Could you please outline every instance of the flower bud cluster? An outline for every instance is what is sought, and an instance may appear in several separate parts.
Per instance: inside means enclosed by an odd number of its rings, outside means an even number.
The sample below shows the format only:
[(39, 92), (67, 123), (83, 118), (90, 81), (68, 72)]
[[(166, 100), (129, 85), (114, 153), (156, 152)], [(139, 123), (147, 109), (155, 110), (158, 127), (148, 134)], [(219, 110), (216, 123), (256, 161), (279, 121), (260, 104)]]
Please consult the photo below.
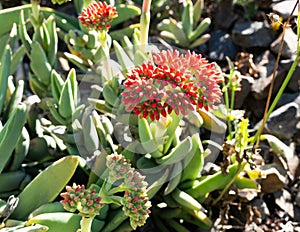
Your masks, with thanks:
[(131, 169), (131, 165), (129, 160), (125, 159), (125, 157), (121, 155), (117, 154), (110, 154), (112, 155), (108, 155), (106, 159), (106, 166), (107, 166), (109, 170), (109, 174), (112, 179), (119, 179), (126, 178), (127, 172)]
[(213, 104), (220, 102), (220, 98), (222, 94), (219, 84), (222, 81), (220, 72), (216, 70), (214, 63), (210, 63), (204, 58), (194, 52), (187, 51), (186, 54), (181, 54), (177, 51), (171, 50), (168, 50), (153, 54), (153, 60), (136, 67), (127, 74), (127, 78), (124, 83), (125, 89), (122, 94), (122, 100), (128, 113), (133, 111), (135, 115), (146, 118), (150, 117), (151, 120), (159, 120), (160, 116), (165, 117), (173, 111), (177, 114), (181, 114), (186, 115), (188, 110), (194, 110), (196, 107), (208, 109), (213, 107)]
[(115, 7), (109, 5), (105, 2), (104, 2), (98, 1), (100, 2), (94, 2), (90, 4), (87, 8), (84, 8), (78, 18), (84, 26), (90, 29), (93, 29), (97, 31), (108, 31), (111, 26), (110, 23), (112, 20), (118, 16), (118, 14)]
[(139, 226), (143, 226), (148, 218), (151, 211), (150, 212), (151, 203), (148, 199), (148, 197), (142, 193), (126, 190), (124, 196), (124, 201), (123, 210), (125, 214), (126, 215), (130, 217), (130, 223), (132, 227), (134, 230)]
[[(131, 167), (129, 160), (126, 160), (122, 155), (116, 154), (112, 154), (107, 156), (107, 160), (106, 164), (110, 171), (108, 176), (112, 176), (114, 180), (115, 179), (123, 179), (123, 185), (126, 190), (125, 191), (123, 199), (123, 210), (125, 214), (130, 217), (130, 222), (133, 229), (137, 229), (135, 227), (144, 225), (150, 213), (151, 202), (148, 199), (146, 194), (147, 182), (144, 181), (145, 177), (141, 175), (138, 171)], [(116, 175), (115, 177), (112, 175)]]
[(66, 186), (66, 190), (68, 191), (60, 194), (62, 198), (64, 199), (60, 201), (61, 203), (67, 211), (74, 212), (77, 210), (81, 213), (80, 214), (86, 217), (92, 217), (99, 214), (100, 210), (105, 205), (101, 203), (101, 197), (99, 197), (97, 192), (94, 188), (93, 190), (85, 189), (85, 185), (77, 185), (74, 183), (72, 187), (70, 186)]

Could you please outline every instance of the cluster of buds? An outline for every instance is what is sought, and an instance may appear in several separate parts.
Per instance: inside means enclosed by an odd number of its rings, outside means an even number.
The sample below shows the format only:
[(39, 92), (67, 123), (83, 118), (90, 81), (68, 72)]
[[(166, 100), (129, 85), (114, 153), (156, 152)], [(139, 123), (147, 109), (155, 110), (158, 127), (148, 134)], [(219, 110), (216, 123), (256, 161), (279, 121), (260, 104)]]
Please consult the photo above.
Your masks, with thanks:
[(150, 117), (151, 120), (159, 120), (160, 116), (165, 117), (173, 111), (177, 114), (181, 114), (186, 115), (188, 110), (195, 110), (195, 107), (208, 109), (213, 107), (214, 103), (219, 103), (222, 93), (219, 84), (222, 81), (221, 76), (221, 72), (217, 71), (214, 63), (210, 63), (200, 55), (193, 52), (188, 51), (184, 54), (180, 55), (178, 51), (174, 50), (168, 50), (153, 54), (153, 61), (140, 65), (127, 74), (127, 78), (124, 83), (125, 89), (122, 94), (122, 100), (128, 113), (133, 111), (135, 115), (146, 118)]
[(100, 2), (95, 2), (91, 3), (88, 7), (83, 9), (81, 13), (77, 18), (81, 21), (82, 25), (90, 29), (93, 29), (97, 31), (108, 31), (111, 26), (110, 23), (112, 20), (118, 16), (118, 14), (115, 7), (109, 5), (105, 2), (104, 2), (98, 1)]
[(122, 185), (126, 189), (124, 195), (122, 202), (123, 206), (123, 210), (125, 214), (130, 217), (130, 222), (133, 229), (137, 229), (135, 227), (144, 225), (150, 213), (151, 202), (148, 199), (146, 194), (147, 182), (144, 181), (145, 177), (143, 176), (133, 168), (131, 166), (128, 159), (127, 161), (122, 155), (116, 154), (112, 154), (107, 156), (107, 160), (106, 164), (109, 170), (109, 175), (110, 179), (117, 180), (124, 179)]
[(74, 212), (77, 210), (81, 213), (80, 214), (86, 217), (92, 217), (99, 214), (101, 209), (101, 208), (105, 205), (101, 203), (101, 197), (98, 196), (98, 192), (94, 189), (90, 190), (89, 189), (85, 189), (85, 185), (77, 185), (74, 183), (72, 187), (70, 186), (66, 186), (66, 192), (60, 194), (62, 198), (64, 199), (60, 201), (61, 203), (67, 211)]
[(127, 174), (127, 172), (131, 169), (131, 165), (129, 160), (125, 159), (124, 156), (117, 154), (111, 154), (113, 155), (108, 155), (106, 159), (106, 165), (110, 171), (109, 170), (109, 175), (111, 179), (121, 179), (126, 178)]
[(150, 212), (149, 208), (151, 207), (151, 203), (146, 196), (137, 192), (131, 191), (126, 190), (124, 196), (123, 200), (124, 200), (123, 210), (125, 214), (126, 215), (130, 217), (130, 221), (131, 227), (135, 230), (138, 226), (142, 226), (146, 223), (145, 222), (149, 216)]

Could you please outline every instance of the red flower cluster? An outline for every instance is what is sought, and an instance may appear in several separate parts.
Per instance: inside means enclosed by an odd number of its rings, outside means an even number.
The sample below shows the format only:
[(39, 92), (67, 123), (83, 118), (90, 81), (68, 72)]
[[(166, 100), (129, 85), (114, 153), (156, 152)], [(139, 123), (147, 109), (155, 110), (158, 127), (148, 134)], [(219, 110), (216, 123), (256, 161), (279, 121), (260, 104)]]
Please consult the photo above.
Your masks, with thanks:
[(78, 18), (84, 26), (90, 29), (94, 29), (100, 31), (108, 31), (110, 27), (110, 23), (112, 19), (117, 17), (119, 15), (118, 14), (115, 7), (109, 5), (105, 2), (98, 1), (100, 2), (95, 2), (90, 4), (87, 8), (84, 8)]
[(222, 93), (219, 84), (222, 81), (220, 72), (216, 70), (214, 63), (210, 63), (200, 55), (193, 52), (188, 51), (184, 54), (180, 55), (178, 51), (168, 50), (153, 55), (153, 62), (145, 63), (134, 69), (127, 75), (127, 79), (124, 83), (125, 89), (122, 94), (122, 100), (128, 113), (133, 111), (135, 115), (146, 118), (150, 117), (151, 120), (159, 120), (160, 115), (165, 116), (173, 111), (177, 114), (187, 114), (187, 110), (194, 110), (196, 107), (208, 109), (212, 107), (214, 103), (219, 103)]

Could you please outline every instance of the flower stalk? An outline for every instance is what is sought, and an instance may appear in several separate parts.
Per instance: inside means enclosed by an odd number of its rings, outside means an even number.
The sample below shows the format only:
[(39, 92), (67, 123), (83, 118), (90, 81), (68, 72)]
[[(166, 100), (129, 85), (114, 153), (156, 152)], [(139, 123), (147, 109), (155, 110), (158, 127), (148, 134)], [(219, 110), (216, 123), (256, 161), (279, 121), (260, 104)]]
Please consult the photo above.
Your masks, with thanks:
[[(133, 168), (131, 166), (130, 162), (121, 155), (115, 154), (107, 155), (106, 165), (108, 169), (108, 175), (101, 188), (93, 184), (89, 189), (85, 189), (84, 185), (79, 186), (75, 184), (71, 187), (67, 185), (66, 190), (68, 191), (60, 194), (64, 198), (61, 202), (66, 210), (72, 212), (79, 211), (79, 214), (82, 215), (81, 226), (80, 232), (90, 232), (92, 221), (95, 216), (100, 214), (100, 211), (105, 204), (116, 204), (122, 207), (124, 214), (130, 218), (130, 223), (133, 229), (135, 229), (139, 226), (144, 225), (150, 213), (151, 202), (149, 201), (146, 193), (146, 189), (148, 184), (144, 181), (145, 177), (143, 176)], [(123, 196), (119, 195), (123, 192)]]
[(80, 223), (81, 229), (77, 231), (80, 232), (91, 232), (92, 223), (94, 218), (95, 217), (87, 217), (83, 216)]
[(140, 21), (140, 30), (141, 34), (140, 37), (140, 41), (142, 45), (147, 45), (148, 43), (149, 28), (150, 24), (150, 14), (151, 0), (144, 0), (143, 3), (141, 16)]
[(32, 15), (31, 22), (36, 32), (37, 32), (39, 27), (40, 27), (41, 23), (40, 10), (40, 0), (31, 0), (32, 10)]
[(99, 2), (85, 1), (85, 7), (82, 11), (78, 18), (81, 22), (83, 26), (90, 30), (94, 30), (98, 32), (99, 36), (97, 37), (101, 44), (101, 48), (103, 52), (104, 58), (104, 65), (106, 73), (105, 74), (107, 81), (111, 80), (112, 77), (110, 64), (109, 62), (110, 58), (109, 53), (109, 48), (108, 44), (109, 38), (108, 32), (111, 26), (110, 23), (112, 20), (118, 16), (118, 11), (117, 13), (116, 8), (111, 5), (109, 5), (105, 2)]
[[(232, 113), (234, 109), (235, 92), (239, 90), (240, 88), (240, 79), (234, 68), (234, 66), (230, 60), (231, 59), (227, 58), (227, 62), (228, 62), (230, 68), (230, 72), (228, 76), (228, 81), (226, 84), (224, 79), (222, 83), (223, 86), (222, 91), (224, 92), (224, 96), (225, 104), (227, 112), (227, 116), (228, 136), (228, 140), (232, 140), (234, 133), (232, 126)], [(229, 89), (231, 94), (230, 99), (229, 98)]]
[(31, 0), (32, 8), (32, 12), (33, 16), (37, 21), (39, 16), (40, 10), (40, 0)]
[(275, 80), (275, 75), (278, 67), (279, 61), (283, 47), (285, 31), (286, 28), (290, 26), (289, 24), (291, 16), (293, 13), (297, 5), (297, 2), (291, 14), (286, 22), (284, 23), (283, 28), (282, 36), (279, 50), (274, 69), (271, 83), (268, 95), (268, 97), (266, 105), (262, 123), (260, 127), (257, 131), (251, 143), (252, 147), (255, 143), (255, 148), (259, 147), (260, 137), (263, 129), (271, 113), (272, 113), (290, 80), (299, 62), (300, 52), (300, 46), (299, 42), (300, 38), (300, 24), (299, 26), (300, 18), (300, 7), (298, 3), (298, 12), (297, 37), (297, 41), (296, 56), (293, 63), (292, 64), (286, 77), (283, 82), (274, 99), (270, 107), (269, 108), (272, 93)]

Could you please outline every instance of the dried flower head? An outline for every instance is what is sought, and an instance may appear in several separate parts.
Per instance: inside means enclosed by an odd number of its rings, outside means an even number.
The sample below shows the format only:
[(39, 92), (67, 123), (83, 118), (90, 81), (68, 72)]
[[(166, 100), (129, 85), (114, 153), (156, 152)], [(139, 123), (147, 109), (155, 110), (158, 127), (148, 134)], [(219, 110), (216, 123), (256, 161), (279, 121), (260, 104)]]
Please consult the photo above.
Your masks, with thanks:
[(181, 114), (186, 115), (188, 110), (195, 110), (196, 107), (208, 109), (213, 107), (213, 104), (220, 102), (220, 98), (222, 94), (219, 84), (222, 81), (220, 72), (216, 70), (214, 63), (210, 63), (204, 58), (194, 52), (187, 51), (186, 54), (179, 54), (179, 52), (174, 50), (167, 50), (153, 55), (153, 61), (141, 65), (127, 74), (127, 78), (124, 83), (125, 89), (122, 94), (122, 100), (128, 113), (133, 111), (135, 115), (146, 118), (150, 117), (151, 120), (159, 120), (160, 116), (165, 117), (173, 111), (177, 114)]
[(101, 209), (101, 208), (105, 205), (101, 203), (101, 197), (98, 196), (98, 194), (95, 189), (91, 190), (87, 189), (86, 190), (84, 185), (77, 185), (74, 183), (72, 187), (70, 186), (66, 186), (66, 190), (68, 191), (60, 194), (62, 198), (64, 199), (60, 201), (62, 205), (63, 205), (65, 209), (71, 212), (75, 212), (77, 210), (83, 215), (87, 217), (92, 217), (99, 214)]
[(98, 1), (100, 2), (94, 2), (90, 4), (87, 8), (84, 8), (78, 18), (84, 26), (90, 29), (94, 29), (98, 31), (108, 31), (111, 25), (110, 24), (111, 21), (118, 16), (118, 14), (115, 7), (109, 5), (105, 2), (104, 2)]

